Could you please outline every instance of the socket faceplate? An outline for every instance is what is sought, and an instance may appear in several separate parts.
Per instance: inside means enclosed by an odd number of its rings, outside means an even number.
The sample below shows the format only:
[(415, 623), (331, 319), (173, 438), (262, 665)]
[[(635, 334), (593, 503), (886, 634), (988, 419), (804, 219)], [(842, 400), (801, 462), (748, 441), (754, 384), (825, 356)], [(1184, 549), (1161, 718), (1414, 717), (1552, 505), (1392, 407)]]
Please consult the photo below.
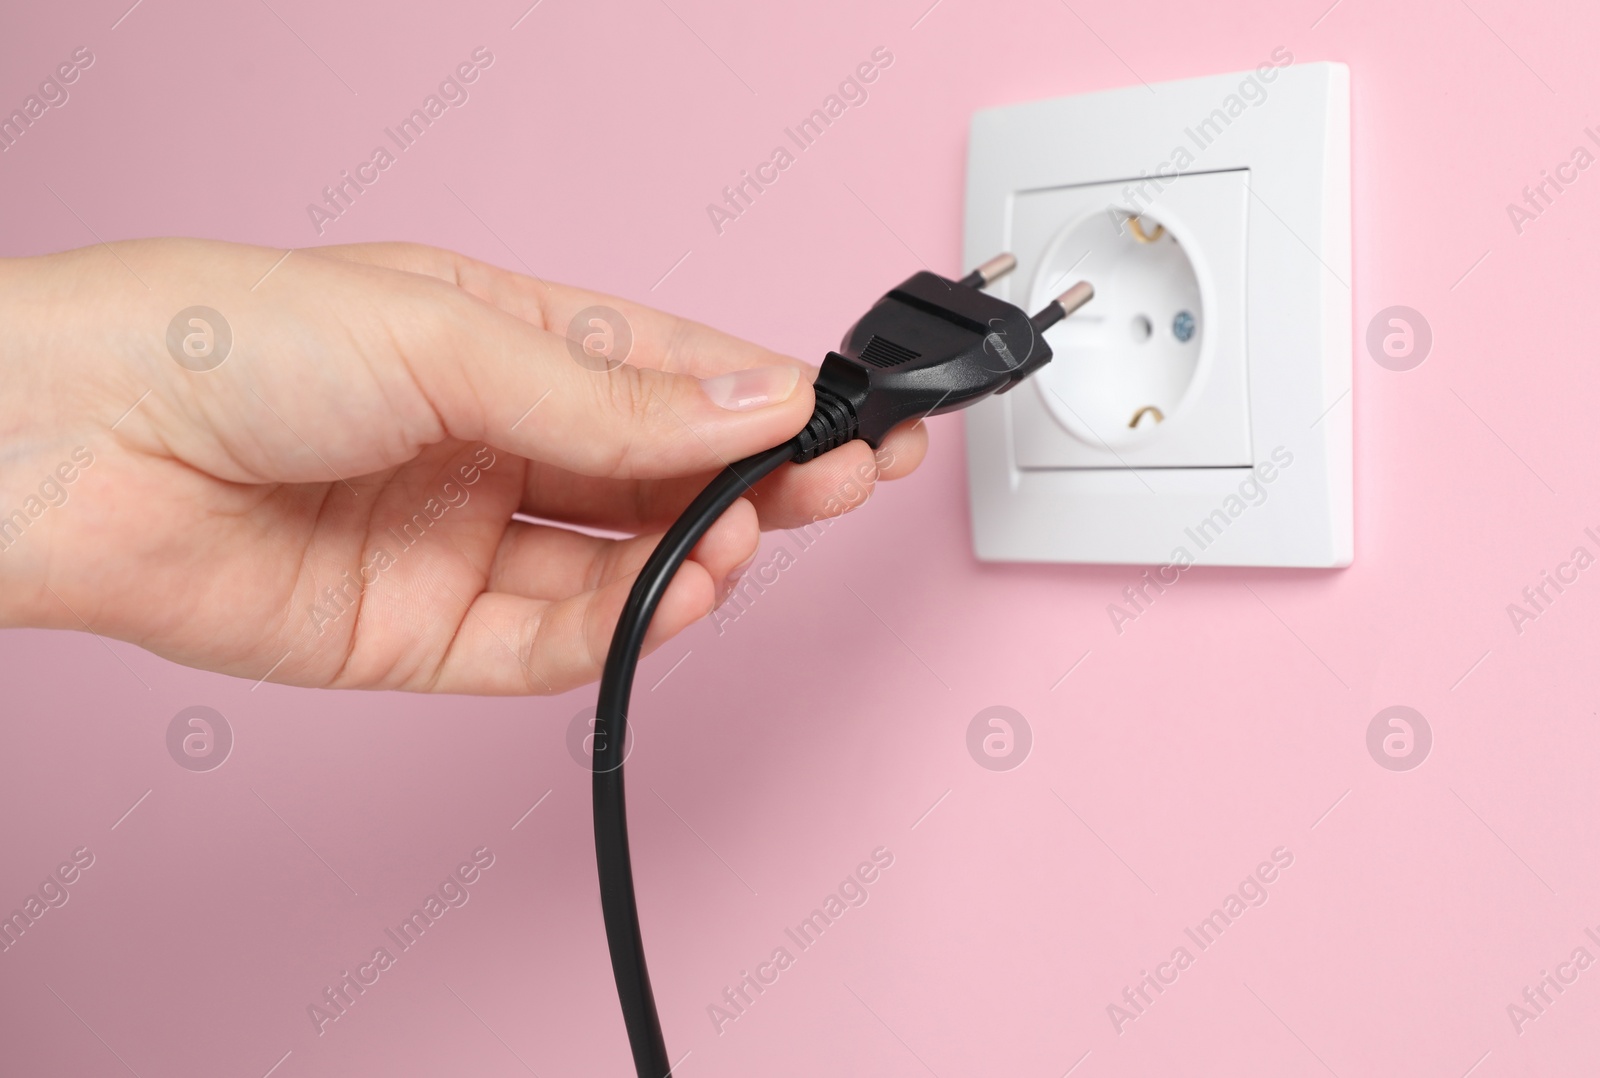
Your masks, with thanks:
[[(1019, 391), (980, 404), (966, 413), (974, 540), (979, 557), (990, 560), (1330, 567), (1349, 564), (1353, 555), (1351, 399), (1352, 326), (1348, 69), (1337, 63), (1298, 64), (1282, 49), (1255, 71), (1036, 102), (981, 112), (974, 117), (970, 147), (965, 244), (968, 263), (1002, 249), (1018, 254), (1018, 270), (993, 291), (1026, 307), (1073, 275), (1092, 281), (1098, 297), (1049, 337), (1058, 359)], [(1137, 215), (1146, 235), (1162, 224), (1172, 249), (1134, 252), (1115, 224)], [(1129, 428), (1119, 413), (1147, 395), (1166, 418)], [(1167, 309), (1198, 293), (1192, 327)]]

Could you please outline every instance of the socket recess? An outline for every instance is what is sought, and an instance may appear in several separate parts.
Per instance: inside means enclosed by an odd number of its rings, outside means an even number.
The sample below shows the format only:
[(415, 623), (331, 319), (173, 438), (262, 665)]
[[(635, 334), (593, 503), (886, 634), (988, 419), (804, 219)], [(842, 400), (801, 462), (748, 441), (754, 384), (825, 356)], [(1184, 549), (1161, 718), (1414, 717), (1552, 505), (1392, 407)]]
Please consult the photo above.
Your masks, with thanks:
[(1348, 70), (1335, 62), (1297, 65), (1285, 49), (1253, 71), (991, 109), (974, 116), (970, 146), (965, 243), (968, 263), (1001, 249), (1017, 255), (1017, 270), (992, 290), (1031, 310), (1079, 278), (1095, 285), (1095, 300), (1045, 334), (1056, 358), (1017, 391), (983, 402), (966, 413), (974, 543), (985, 560), (1335, 567), (1353, 558), (1351, 410), (1350, 166)]

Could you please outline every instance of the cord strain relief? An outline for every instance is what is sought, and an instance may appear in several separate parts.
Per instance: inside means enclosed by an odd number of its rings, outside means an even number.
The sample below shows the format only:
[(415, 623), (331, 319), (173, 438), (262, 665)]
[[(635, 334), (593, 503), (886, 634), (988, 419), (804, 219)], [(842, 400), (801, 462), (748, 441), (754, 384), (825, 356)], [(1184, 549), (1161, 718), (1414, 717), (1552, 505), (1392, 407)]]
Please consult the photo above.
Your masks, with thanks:
[(858, 418), (851, 403), (832, 391), (820, 385), (815, 387), (815, 405), (812, 417), (806, 426), (795, 438), (798, 449), (792, 460), (797, 463), (803, 463), (845, 444), (857, 436)]

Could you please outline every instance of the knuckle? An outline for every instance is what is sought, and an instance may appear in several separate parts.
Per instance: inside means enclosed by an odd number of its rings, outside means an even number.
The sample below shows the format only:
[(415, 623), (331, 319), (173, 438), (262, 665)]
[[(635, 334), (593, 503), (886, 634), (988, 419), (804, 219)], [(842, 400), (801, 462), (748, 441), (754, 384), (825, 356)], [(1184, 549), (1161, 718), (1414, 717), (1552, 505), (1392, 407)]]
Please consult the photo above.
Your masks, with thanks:
[(653, 420), (654, 412), (659, 409), (651, 379), (641, 370), (625, 364), (603, 376), (605, 403), (610, 412), (621, 421), (614, 431), (611, 450), (603, 466), (603, 473), (614, 478), (627, 477), (631, 472), (631, 458), (644, 430)]
[(545, 622), (541, 613), (524, 619), (520, 629), (516, 655), (523, 686), (529, 694), (541, 694), (548, 691), (546, 681), (536, 673), (535, 662), (538, 654), (542, 627)]
[(649, 418), (655, 389), (643, 370), (623, 363), (606, 375), (607, 387), (613, 407), (631, 424), (641, 425)]

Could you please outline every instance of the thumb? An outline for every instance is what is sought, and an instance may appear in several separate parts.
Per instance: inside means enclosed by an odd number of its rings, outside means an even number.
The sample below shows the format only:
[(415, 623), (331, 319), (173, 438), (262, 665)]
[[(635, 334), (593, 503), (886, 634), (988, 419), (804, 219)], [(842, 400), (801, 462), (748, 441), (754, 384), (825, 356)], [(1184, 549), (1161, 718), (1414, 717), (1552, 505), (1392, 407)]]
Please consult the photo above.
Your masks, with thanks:
[(588, 476), (647, 479), (701, 473), (777, 445), (800, 431), (811, 417), (814, 398), (802, 364), (774, 361), (773, 354), (751, 343), (718, 350), (719, 372), (699, 377), (629, 364), (619, 341), (630, 351), (660, 351), (660, 342), (632, 342), (632, 328), (620, 312), (603, 307), (613, 347), (608, 351), (541, 329), (446, 285), (436, 289), (441, 317), (418, 320), (413, 312), (400, 325), (426, 326), (421, 340), (403, 343), (404, 354), (421, 387), (453, 437), (485, 441), (525, 457)]

